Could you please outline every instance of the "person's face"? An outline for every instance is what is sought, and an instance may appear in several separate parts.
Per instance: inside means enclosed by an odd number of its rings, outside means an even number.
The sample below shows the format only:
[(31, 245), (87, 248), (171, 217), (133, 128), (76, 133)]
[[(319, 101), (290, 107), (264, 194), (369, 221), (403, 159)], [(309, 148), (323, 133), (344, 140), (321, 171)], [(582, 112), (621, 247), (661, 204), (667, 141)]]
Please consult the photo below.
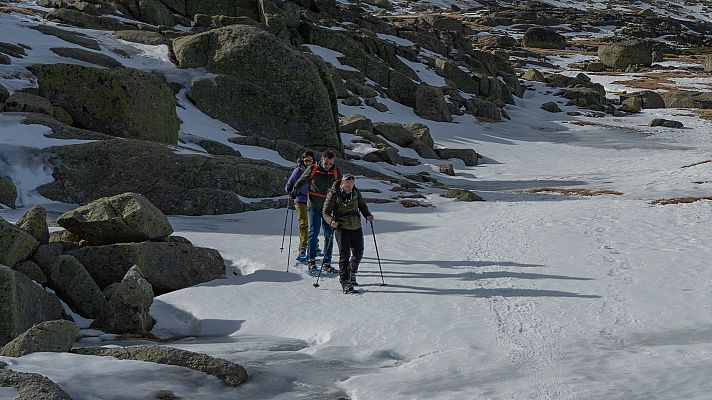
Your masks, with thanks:
[(355, 178), (350, 178), (346, 180), (343, 180), (341, 184), (341, 185), (344, 191), (348, 193), (350, 193), (353, 188), (355, 185)]
[(327, 170), (331, 170), (331, 168), (333, 168), (335, 160), (332, 158), (330, 159), (322, 157), (321, 160), (322, 167)]
[(314, 158), (311, 156), (306, 156), (303, 160), (304, 165), (307, 167), (308, 167), (314, 163)]

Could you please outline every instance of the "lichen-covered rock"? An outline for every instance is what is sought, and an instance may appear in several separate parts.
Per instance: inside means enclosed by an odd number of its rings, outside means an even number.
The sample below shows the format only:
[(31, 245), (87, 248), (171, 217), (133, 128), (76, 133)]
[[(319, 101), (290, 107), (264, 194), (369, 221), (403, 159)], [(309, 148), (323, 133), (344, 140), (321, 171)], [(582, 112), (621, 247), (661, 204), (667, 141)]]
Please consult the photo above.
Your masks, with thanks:
[(47, 283), (47, 279), (44, 273), (37, 263), (31, 260), (27, 260), (19, 263), (12, 268), (22, 273), (32, 280), (40, 284), (44, 285)]
[(1, 218), (0, 219), (0, 264), (11, 266), (28, 259), (40, 243), (26, 232), (18, 228)]
[(472, 191), (463, 189), (448, 189), (446, 193), (443, 194), (443, 197), (456, 199), (459, 201), (471, 202), (474, 201), (483, 201), (483, 199)]
[(101, 69), (65, 64), (34, 65), (29, 69), (37, 76), (40, 95), (51, 101), (53, 105), (60, 106), (68, 112), (78, 127), (121, 137), (132, 138), (173, 144), (177, 143), (178, 132), (180, 123), (176, 113), (175, 100), (171, 90), (163, 79), (157, 75), (129, 68), (113, 69)]
[(159, 295), (216, 279), (223, 278), (225, 274), (224, 260), (218, 251), (207, 248), (195, 247), (189, 244), (173, 242), (144, 242), (96, 246), (88, 246), (73, 250), (65, 253), (78, 259), (87, 270), (101, 288), (105, 288), (113, 283), (120, 282), (132, 266), (137, 265), (145, 279), (151, 283), (155, 294)]
[(108, 68), (122, 68), (123, 66), (119, 61), (107, 55), (78, 48), (54, 47), (49, 50), (61, 57), (69, 58)]
[(374, 124), (374, 131), (390, 141), (402, 147), (406, 147), (414, 149), (421, 157), (437, 159), (437, 153), (433, 150), (434, 142), (432, 138), (428, 127), (419, 123), (407, 124), (379, 122)]
[(546, 102), (548, 103), (544, 103), (541, 107), (542, 109), (551, 113), (558, 113), (562, 112), (561, 108), (559, 107), (557, 103), (553, 102)]
[(635, 96), (631, 96), (624, 100), (621, 104), (621, 109), (628, 113), (637, 113), (641, 111), (642, 107), (642, 98)]
[(10, 369), (0, 369), (0, 387), (14, 387), (20, 396), (16, 400), (72, 400), (72, 398), (55, 383), (48, 378), (38, 374), (32, 373), (17, 372)]
[(136, 18), (153, 25), (161, 25), (171, 27), (175, 25), (175, 20), (170, 9), (159, 0), (121, 0), (121, 3), (125, 5)]
[(50, 285), (61, 298), (76, 312), (86, 318), (95, 318), (106, 306), (106, 299), (101, 290), (82, 264), (75, 258), (69, 255), (61, 255), (51, 264), (47, 268), (47, 275)]
[(452, 164), (442, 164), (438, 166), (440, 172), (447, 175), (452, 176), (456, 175), (455, 174), (454, 167)]
[(467, 166), (476, 166), (478, 163), (478, 155), (474, 149), (434, 149), (440, 159), (447, 159), (454, 158), (462, 160)]
[(674, 92), (667, 92), (662, 95), (664, 101), (667, 108), (691, 108), (712, 109), (712, 92), (698, 92), (688, 91)]
[(502, 120), (502, 112), (498, 106), (492, 102), (478, 98), (471, 98), (466, 101), (466, 108), (468, 113), (478, 118), (479, 120), (491, 122)]
[(172, 47), (180, 68), (194, 68), (205, 67), (211, 72), (219, 74), (216, 78), (197, 81), (187, 94), (197, 107), (212, 117), (219, 119), (241, 131), (276, 139), (286, 139), (310, 147), (329, 147), (340, 150), (341, 144), (332, 108), (332, 100), (317, 68), (305, 55), (290, 47), (268, 32), (250, 25), (234, 25), (176, 39)]
[(119, 39), (131, 42), (144, 44), (151, 45), (167, 45), (171, 42), (165, 37), (157, 32), (148, 31), (142, 30), (124, 30), (120, 31), (117, 31), (112, 34)]
[(0, 104), (4, 103), (6, 100), (10, 95), (9, 91), (2, 85), (0, 83)]
[[(131, 192), (141, 193), (153, 204), (166, 214), (206, 215), (243, 212), (246, 208), (240, 197), (270, 197), (283, 195), (285, 182), (290, 170), (269, 162), (230, 156), (204, 156), (195, 154), (181, 155), (160, 144), (133, 140), (107, 140), (83, 144), (50, 148), (46, 150), (49, 162), (54, 168), (54, 182), (40, 187), (39, 191), (44, 197), (63, 202), (84, 204), (102, 197)], [(290, 142), (290, 148), (295, 149), (295, 144)]]
[(550, 28), (538, 27), (532, 27), (526, 31), (522, 39), (522, 44), (524, 47), (548, 49), (565, 49), (566, 43), (565, 37)]
[(57, 8), (46, 15), (45, 19), (52, 20), (58, 20), (67, 24), (81, 28), (111, 30), (133, 29), (136, 27), (134, 26), (126, 24), (115, 18), (101, 15), (94, 15), (74, 9), (64, 8)]
[(7, 98), (5, 102), (5, 112), (32, 112), (53, 115), (54, 111), (53, 107), (50, 101), (42, 97), (22, 92), (15, 92)]
[[(57, 242), (51, 242), (52, 238), (50, 234), (50, 243), (46, 245), (40, 245), (33, 254), (31, 260), (37, 264), (43, 271), (46, 271), (48, 266), (54, 262), (64, 251), (64, 244)], [(78, 247), (79, 238), (76, 238), (76, 242), (72, 242), (71, 248)], [(67, 231), (60, 231), (58, 232), (53, 232), (53, 234), (60, 234)]]
[(114, 333), (149, 333), (154, 324), (154, 320), (149, 314), (149, 310), (154, 298), (154, 294), (151, 284), (144, 279), (138, 267), (133, 265), (129, 270), (120, 283), (111, 286), (111, 290), (107, 290), (107, 302), (90, 327)]
[(658, 93), (648, 90), (636, 92), (621, 95), (621, 101), (622, 103), (631, 98), (631, 97), (635, 97), (639, 99), (640, 107), (642, 109), (652, 109), (665, 108), (665, 103), (662, 97)]
[(46, 210), (42, 207), (36, 205), (21, 216), (16, 225), (16, 227), (28, 233), (41, 244), (49, 244), (49, 234), (47, 222)]
[(79, 327), (73, 322), (65, 320), (54, 320), (40, 323), (29, 329), (7, 344), (0, 353), (0, 356), (11, 357), (21, 357), (25, 355), (40, 352), (69, 352), (79, 333)]
[(75, 44), (94, 50), (102, 50), (97, 41), (81, 33), (61, 29), (51, 25), (46, 25), (38, 24), (38, 25), (30, 27), (46, 35), (55, 36), (67, 42)]
[(16, 187), (10, 178), (4, 175), (0, 175), (0, 203), (6, 206), (11, 208), (15, 208), (16, 204), (17, 195), (17, 191)]
[(389, 146), (384, 148), (376, 150), (372, 152), (367, 153), (363, 158), (364, 161), (373, 162), (378, 162), (382, 161), (392, 165), (397, 165), (403, 163), (397, 149), (393, 147)]
[(47, 321), (62, 319), (64, 315), (61, 303), (57, 297), (45, 291), (22, 273), (0, 264), (0, 346), (4, 345), (36, 324)]
[(642, 40), (634, 40), (600, 45), (598, 51), (598, 55), (601, 60), (606, 66), (617, 69), (625, 69), (632, 65), (639, 65), (650, 66), (652, 63), (652, 47), (650, 42)]
[(565, 88), (556, 94), (570, 100), (571, 101), (567, 104), (595, 110), (601, 110), (602, 106), (605, 101), (605, 95), (602, 95), (601, 92), (593, 88), (585, 87), (578, 87), (574, 88)]
[(452, 118), (444, 98), (444, 95), (442, 89), (432, 86), (423, 84), (419, 86), (416, 95), (416, 102), (415, 113), (421, 117), (429, 120), (443, 122), (451, 122)]
[(90, 203), (60, 215), (57, 219), (58, 224), (75, 235), (91, 244), (106, 244), (145, 241), (169, 236), (174, 231), (166, 216), (143, 195), (131, 192), (109, 197), (101, 198)]
[(649, 126), (653, 127), (660, 126), (669, 128), (680, 129), (684, 127), (683, 123), (678, 121), (655, 118), (657, 119), (653, 119), (650, 123)]
[(340, 131), (346, 133), (355, 134), (357, 130), (365, 130), (369, 132), (373, 132), (373, 122), (365, 116), (358, 114), (354, 114), (345, 117), (341, 119), (340, 124)]
[(135, 360), (184, 367), (215, 376), (228, 386), (237, 386), (245, 382), (248, 378), (247, 371), (240, 365), (223, 359), (212, 357), (207, 355), (169, 347), (137, 345), (120, 348), (97, 348), (87, 347), (75, 349), (71, 352), (79, 354), (112, 357), (124, 360)]

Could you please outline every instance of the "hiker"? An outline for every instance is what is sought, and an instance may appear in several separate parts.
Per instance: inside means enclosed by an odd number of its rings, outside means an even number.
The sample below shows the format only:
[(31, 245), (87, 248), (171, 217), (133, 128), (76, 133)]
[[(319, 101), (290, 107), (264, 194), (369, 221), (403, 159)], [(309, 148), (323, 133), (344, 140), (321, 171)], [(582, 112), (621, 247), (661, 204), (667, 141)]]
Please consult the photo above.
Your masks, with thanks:
[[(293, 171), (284, 189), (289, 193), (293, 200), (294, 206), (297, 212), (297, 218), (299, 242), (297, 261), (304, 262), (307, 260), (306, 249), (307, 251), (307, 239), (309, 223), (308, 224), (307, 206), (308, 184), (305, 182), (293, 192), (297, 181), (308, 167), (314, 164), (316, 158), (312, 151), (308, 150), (299, 156), (297, 160), (298, 165)], [(319, 243), (317, 239), (317, 256), (322, 255), (319, 247)]]
[(364, 238), (361, 223), (361, 214), (370, 222), (373, 221), (373, 216), (369, 210), (363, 197), (360, 192), (355, 186), (355, 176), (347, 173), (343, 175), (340, 181), (334, 183), (326, 198), (323, 210), (323, 219), (335, 230), (335, 237), (339, 247), (339, 260), (340, 280), (344, 293), (355, 293), (354, 286), (358, 285), (356, 278), (358, 267), (363, 255), (364, 247)]
[(316, 265), (317, 245), (320, 229), (323, 228), (325, 244), (322, 266), (322, 272), (332, 273), (336, 271), (331, 265), (333, 246), (333, 240), (329, 239), (334, 235), (331, 227), (323, 220), (322, 211), (327, 192), (336, 181), (340, 178), (338, 170), (335, 166), (335, 153), (330, 150), (323, 152), (319, 162), (307, 167), (294, 185), (293, 192), (303, 184), (307, 183), (309, 189), (307, 195), (308, 234), (307, 243), (307, 254), (309, 273), (314, 274), (320, 272)]

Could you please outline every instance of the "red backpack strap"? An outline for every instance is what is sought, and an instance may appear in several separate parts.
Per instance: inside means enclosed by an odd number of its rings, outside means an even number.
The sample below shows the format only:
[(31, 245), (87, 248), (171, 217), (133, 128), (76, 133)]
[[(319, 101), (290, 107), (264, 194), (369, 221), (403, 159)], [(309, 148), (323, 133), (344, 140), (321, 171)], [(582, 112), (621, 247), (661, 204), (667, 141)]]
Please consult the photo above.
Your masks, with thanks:
[(335, 167), (334, 165), (333, 170), (331, 173), (334, 177), (334, 181), (338, 181), (338, 170), (336, 166)]
[(308, 177), (308, 181), (311, 182), (312, 178), (318, 173), (319, 173), (319, 168), (317, 164), (312, 165), (312, 169)]

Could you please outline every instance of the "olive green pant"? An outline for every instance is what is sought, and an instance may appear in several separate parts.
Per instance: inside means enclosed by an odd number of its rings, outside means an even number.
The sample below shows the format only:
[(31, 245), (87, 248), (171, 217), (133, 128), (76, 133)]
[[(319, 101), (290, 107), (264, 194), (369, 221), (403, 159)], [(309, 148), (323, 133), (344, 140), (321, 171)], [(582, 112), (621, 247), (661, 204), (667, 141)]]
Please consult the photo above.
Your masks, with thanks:
[(296, 203), (297, 219), (299, 242), (299, 248), (298, 246), (299, 252), (306, 251), (307, 247), (307, 238), (309, 225), (308, 224), (307, 204)]

